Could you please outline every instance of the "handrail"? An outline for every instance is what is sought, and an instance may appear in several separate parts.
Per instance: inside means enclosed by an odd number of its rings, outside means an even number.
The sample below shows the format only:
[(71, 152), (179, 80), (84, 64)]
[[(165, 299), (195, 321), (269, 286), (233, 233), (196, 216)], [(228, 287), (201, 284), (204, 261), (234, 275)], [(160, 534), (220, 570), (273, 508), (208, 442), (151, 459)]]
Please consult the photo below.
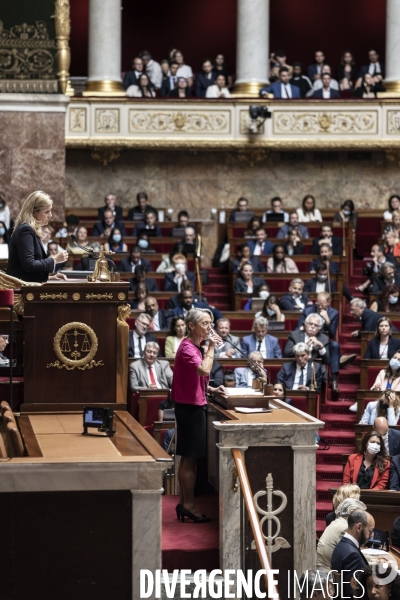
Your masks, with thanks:
[(251, 488), (241, 451), (233, 447), (232, 452), (244, 499), (258, 555), (262, 569), (266, 571), (264, 575), (265, 584), (268, 591), (268, 597), (280, 598), (277, 588), (272, 582), (273, 578), (271, 580), (271, 585), (269, 585), (268, 574), (271, 570), (266, 548), (258, 516), (255, 507)]

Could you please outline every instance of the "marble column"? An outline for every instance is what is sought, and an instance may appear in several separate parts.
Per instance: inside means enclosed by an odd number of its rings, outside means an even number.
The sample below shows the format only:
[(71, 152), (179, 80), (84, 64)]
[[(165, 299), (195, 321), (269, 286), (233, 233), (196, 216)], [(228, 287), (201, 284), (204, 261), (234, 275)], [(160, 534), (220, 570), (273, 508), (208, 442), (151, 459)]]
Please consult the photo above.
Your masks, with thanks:
[(98, 96), (124, 96), (125, 94), (122, 84), (121, 75), (121, 0), (90, 0), (89, 7), (89, 49), (88, 80), (83, 95)]
[(387, 8), (386, 25), (386, 76), (384, 84), (388, 93), (394, 92), (396, 96), (400, 94), (400, 0), (387, 0), (386, 4)]
[(268, 82), (269, 72), (269, 0), (237, 0), (237, 78), (234, 88), (234, 95), (241, 96), (258, 96), (260, 88)]

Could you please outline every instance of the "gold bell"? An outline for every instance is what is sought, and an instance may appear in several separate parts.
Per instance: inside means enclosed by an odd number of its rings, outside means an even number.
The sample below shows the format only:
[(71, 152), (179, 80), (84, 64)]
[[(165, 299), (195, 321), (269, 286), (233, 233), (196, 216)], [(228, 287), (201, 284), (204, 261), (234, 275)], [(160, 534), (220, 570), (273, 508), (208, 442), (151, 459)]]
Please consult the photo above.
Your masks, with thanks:
[(94, 270), (92, 276), (88, 276), (88, 281), (95, 282), (111, 282), (111, 276), (110, 271), (108, 266), (108, 262), (105, 256), (103, 245), (99, 252), (99, 257), (96, 262)]

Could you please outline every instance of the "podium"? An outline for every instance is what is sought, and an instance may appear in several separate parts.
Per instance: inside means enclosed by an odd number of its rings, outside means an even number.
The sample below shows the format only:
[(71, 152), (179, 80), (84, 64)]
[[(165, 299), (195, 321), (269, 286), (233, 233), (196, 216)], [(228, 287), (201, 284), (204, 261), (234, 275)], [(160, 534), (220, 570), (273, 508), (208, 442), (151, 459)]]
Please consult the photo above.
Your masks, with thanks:
[(129, 282), (97, 283), (67, 281), (47, 283), (41, 286), (23, 288), (24, 310), (24, 401), (20, 412), (52, 410), (79, 410), (88, 405), (101, 406), (122, 409), (126, 407), (128, 359), (128, 325), (117, 315), (123, 310), (126, 314), (131, 309), (127, 306)]

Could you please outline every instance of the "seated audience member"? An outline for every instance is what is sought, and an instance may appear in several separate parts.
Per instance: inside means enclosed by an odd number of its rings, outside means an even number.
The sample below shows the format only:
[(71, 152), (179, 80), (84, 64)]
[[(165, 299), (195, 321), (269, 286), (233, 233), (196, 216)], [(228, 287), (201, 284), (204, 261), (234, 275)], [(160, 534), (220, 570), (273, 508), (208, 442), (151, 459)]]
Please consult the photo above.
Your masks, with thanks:
[(363, 270), (364, 275), (369, 277), (364, 283), (354, 289), (359, 292), (364, 292), (368, 287), (373, 285), (375, 278), (379, 273), (380, 268), (385, 262), (390, 262), (385, 254), (385, 250), (382, 245), (374, 244), (371, 249), (372, 263), (367, 263)]
[(143, 219), (145, 213), (149, 210), (154, 210), (153, 207), (148, 204), (148, 196), (146, 192), (139, 192), (136, 196), (137, 206), (133, 207), (134, 208), (129, 209), (128, 216), (128, 220), (131, 221), (135, 220), (135, 216), (143, 215)]
[(132, 236), (138, 236), (140, 231), (144, 229), (149, 232), (156, 237), (161, 237), (162, 235), (161, 228), (156, 224), (158, 216), (156, 209), (148, 209), (145, 214), (144, 222), (139, 222), (136, 226), (133, 232)]
[(346, 484), (340, 486), (336, 491), (332, 499), (333, 508), (334, 510), (327, 514), (325, 518), (326, 525), (329, 526), (336, 518), (336, 510), (341, 503), (346, 499), (351, 498), (359, 500), (361, 491), (358, 485), (354, 484)]
[(353, 93), (353, 98), (376, 98), (378, 92), (385, 92), (386, 89), (382, 82), (380, 81), (375, 82), (373, 77), (367, 72), (362, 78), (359, 85), (356, 88)]
[(123, 238), (121, 232), (117, 227), (110, 234), (107, 242), (104, 246), (105, 251), (112, 251), (116, 253), (127, 252), (129, 247), (124, 243)]
[(251, 351), (248, 356), (256, 365), (250, 365), (247, 367), (243, 367), (235, 368), (234, 372), (236, 387), (243, 388), (252, 388), (254, 379), (255, 380), (260, 376), (265, 378), (265, 373), (263, 369), (263, 357), (260, 351)]
[(317, 295), (315, 303), (305, 308), (303, 313), (300, 317), (295, 329), (300, 329), (303, 325), (306, 318), (312, 314), (319, 314), (323, 321), (322, 332), (330, 338), (333, 339), (335, 338), (339, 320), (339, 312), (330, 306), (331, 298), (329, 292), (322, 292)]
[(177, 98), (181, 99), (184, 98), (191, 97), (191, 90), (189, 86), (188, 80), (181, 76), (178, 77), (177, 85), (169, 94), (170, 99), (171, 98)]
[(311, 222), (322, 222), (322, 216), (320, 212), (316, 207), (315, 200), (313, 196), (308, 194), (303, 198), (302, 203), (302, 208), (295, 209), (300, 223)]
[(348, 515), (357, 510), (366, 510), (366, 505), (358, 499), (352, 498), (347, 498), (336, 508), (335, 513), (336, 517), (325, 530), (319, 540), (317, 546), (316, 565), (318, 569), (330, 571), (331, 560), (333, 551), (336, 546), (347, 530), (348, 526)]
[(130, 390), (134, 391), (138, 389), (169, 389), (172, 384), (173, 373), (167, 360), (158, 360), (158, 356), (160, 348), (158, 342), (148, 342), (145, 346), (143, 357), (132, 363), (129, 366)]
[[(50, 241), (47, 246), (47, 255), (48, 257), (52, 256), (56, 256), (59, 252), (59, 246), (57, 242), (55, 240), (54, 242)], [(66, 266), (69, 261), (67, 261), (63, 263), (59, 263), (55, 264), (55, 268), (54, 271), (57, 272), (61, 270), (66, 270)], [(69, 269), (67, 270), (73, 270), (73, 268)], [(68, 264), (72, 265), (72, 262)], [(1, 335), (0, 337), (0, 342), (1, 340)]]
[(333, 254), (341, 256), (342, 252), (342, 242), (341, 238), (333, 235), (333, 231), (330, 225), (323, 224), (321, 227), (321, 232), (319, 238), (314, 238), (310, 254), (319, 254), (319, 248), (322, 243), (326, 243), (330, 245), (332, 249)]
[[(265, 300), (270, 297), (270, 290), (268, 285), (266, 282), (262, 282), (264, 283), (258, 288), (258, 292), (256, 296), (253, 297), (261, 298)], [(248, 299), (244, 306), (243, 310), (249, 311), (252, 310), (252, 298), (248, 298)]]
[(400, 301), (399, 303), (400, 288), (396, 285), (392, 284), (388, 284), (379, 295), (377, 299), (372, 302), (370, 308), (377, 312), (400, 312)]
[(397, 517), (394, 521), (392, 526), (391, 537), (392, 544), (397, 547), (400, 548), (400, 517)]
[(236, 209), (230, 213), (229, 222), (235, 222), (236, 220), (236, 213), (244, 212), (248, 212), (249, 210), (249, 200), (243, 197), (240, 197), (237, 201), (236, 205)]
[(322, 243), (319, 248), (319, 258), (314, 258), (310, 263), (308, 271), (315, 274), (317, 265), (323, 263), (329, 265), (329, 273), (332, 275), (340, 273), (340, 264), (331, 260), (333, 255), (331, 246), (327, 243)]
[(186, 257), (182, 254), (177, 253), (171, 259), (173, 270), (174, 268), (173, 272), (165, 273), (165, 291), (170, 292), (180, 292), (184, 281), (190, 281), (190, 282), (194, 290), (196, 281), (195, 278), (195, 274), (187, 271), (187, 261)]
[(282, 296), (280, 300), (280, 306), (281, 310), (286, 310), (290, 311), (295, 310), (303, 311), (307, 305), (313, 304), (304, 291), (304, 282), (300, 279), (293, 279), (290, 284), (289, 289), (289, 293)]
[(283, 205), (282, 201), (279, 197), (275, 197), (271, 199), (271, 209), (267, 210), (263, 215), (262, 220), (264, 222), (272, 221), (273, 222), (277, 222), (277, 219), (285, 223), (289, 223), (289, 214), (283, 210)]
[(239, 275), (236, 280), (234, 287), (234, 292), (241, 293), (247, 293), (251, 294), (256, 295), (260, 286), (265, 282), (262, 278), (253, 275), (253, 269), (250, 263), (244, 263), (239, 271)]
[(381, 390), (391, 389), (395, 391), (400, 391), (400, 351), (396, 351), (393, 356), (389, 361), (389, 364), (386, 369), (382, 369), (378, 374), (374, 383), (370, 390), (376, 391)]
[(141, 229), (137, 237), (137, 244), (140, 248), (142, 252), (147, 254), (156, 252), (154, 248), (151, 243), (151, 240), (148, 233), (146, 229)]
[(304, 291), (312, 293), (328, 292), (335, 293), (337, 290), (335, 281), (330, 280), (330, 289), (329, 291), (328, 271), (326, 263), (318, 263), (315, 269), (315, 278), (309, 279), (305, 282)]
[(240, 358), (240, 354), (231, 344), (239, 346), (241, 340), (236, 336), (235, 336), (230, 333), (231, 325), (229, 319), (221, 318), (216, 323), (215, 329), (218, 335), (220, 336), (224, 343), (214, 348), (214, 354), (215, 358)]
[(247, 243), (250, 249), (251, 255), (257, 256), (271, 254), (273, 250), (274, 246), (272, 242), (267, 241), (267, 233), (263, 227), (258, 227), (255, 232), (255, 240), (249, 240)]
[(229, 89), (226, 86), (226, 77), (222, 74), (216, 74), (215, 76), (214, 83), (207, 88), (205, 97), (210, 99), (223, 98), (230, 98), (231, 96)]
[(343, 222), (351, 224), (354, 231), (358, 230), (357, 229), (358, 218), (358, 214), (355, 210), (354, 202), (349, 199), (342, 203), (340, 212), (335, 213), (333, 220), (334, 223), (343, 223)]
[[(194, 304), (201, 301), (207, 302), (204, 296), (200, 300), (200, 296), (194, 292), (193, 286), (189, 280), (183, 282), (181, 288), (181, 292), (188, 290), (193, 293)], [(180, 306), (180, 293), (170, 297), (166, 308), (171, 309), (171, 310)]]
[(177, 307), (172, 310), (172, 316), (185, 316), (188, 311), (193, 308), (202, 308), (209, 309), (212, 313), (215, 321), (223, 317), (222, 313), (214, 307), (209, 306), (206, 302), (200, 301), (195, 302), (194, 297), (193, 291), (188, 289), (183, 289), (179, 295), (179, 303)]
[(132, 70), (126, 72), (124, 77), (123, 84), (125, 91), (131, 86), (138, 85), (140, 75), (143, 73), (143, 60), (139, 57), (135, 57), (132, 61)]
[(396, 273), (396, 269), (394, 264), (390, 262), (386, 262), (380, 267), (379, 271), (378, 276), (374, 278), (371, 288), (371, 293), (376, 294), (380, 293), (384, 290), (386, 286), (393, 285), (400, 288), (400, 273)]
[(147, 297), (144, 302), (145, 308), (145, 313), (151, 317), (150, 330), (158, 331), (167, 330), (169, 329), (171, 318), (171, 311), (167, 309), (167, 310), (160, 309), (157, 300), (153, 297)]
[(202, 71), (196, 75), (195, 84), (195, 96), (199, 98), (205, 98), (207, 90), (210, 86), (214, 84), (215, 75), (212, 70), (213, 68), (212, 63), (209, 59), (205, 59), (202, 64)]
[(253, 333), (242, 338), (241, 347), (242, 351), (248, 355), (251, 352), (255, 350), (261, 352), (263, 358), (282, 358), (282, 355), (278, 339), (268, 334), (268, 320), (262, 316), (254, 320), (252, 329)]
[(92, 234), (94, 236), (104, 237), (108, 238), (114, 229), (117, 228), (121, 231), (122, 235), (126, 236), (126, 234), (123, 223), (116, 220), (114, 215), (112, 211), (107, 208), (104, 212), (104, 217), (102, 221), (95, 223)]
[(210, 374), (210, 381), (213, 381), (214, 383), (213, 387), (218, 387), (224, 383), (224, 371), (222, 365), (220, 364), (215, 360), (214, 360), (212, 368)]
[(301, 96), (299, 87), (290, 83), (291, 74), (288, 68), (284, 67), (279, 67), (279, 81), (274, 82), (269, 85), (262, 88), (259, 93), (262, 98), (268, 98), (269, 94), (272, 94), (275, 99), (291, 99), (295, 98), (299, 99)]
[(373, 428), (382, 438), (384, 442), (387, 454), (392, 457), (396, 456), (400, 454), (400, 431), (390, 428), (388, 422), (387, 418), (383, 416), (378, 416), (375, 420), (373, 424)]
[(129, 331), (129, 358), (143, 358), (145, 346), (148, 342), (157, 342), (156, 337), (151, 333), (149, 331), (151, 320), (150, 316), (145, 313), (141, 313), (135, 320), (135, 325), (133, 330)]
[(299, 272), (296, 264), (291, 258), (285, 257), (285, 250), (283, 245), (275, 245), (273, 249), (273, 255), (268, 259), (267, 264), (267, 273), (297, 273)]
[(213, 65), (213, 69), (214, 77), (218, 74), (223, 74), (226, 80), (228, 89), (232, 89), (233, 81), (231, 71), (227, 68), (225, 62), (225, 58), (223, 54), (217, 54), (214, 61)]
[(365, 600), (385, 600), (390, 598), (390, 600), (400, 600), (400, 574), (394, 570), (393, 564), (385, 562), (381, 568), (376, 569), (376, 565), (373, 564), (366, 567), (361, 572), (357, 573), (357, 582), (358, 590), (354, 592), (354, 598), (359, 598)]
[(307, 96), (312, 98), (327, 99), (336, 99), (340, 98), (339, 85), (337, 81), (333, 79), (331, 75), (330, 68), (327, 64), (323, 68), (324, 71), (321, 76), (320, 80), (314, 82), (312, 90), (308, 92)]
[(385, 249), (385, 255), (392, 258), (400, 256), (400, 245), (399, 238), (397, 234), (394, 230), (389, 230), (384, 233), (383, 238), (384, 245)]
[(400, 196), (396, 194), (392, 195), (391, 195), (388, 201), (388, 209), (384, 211), (383, 215), (383, 219), (386, 221), (392, 221), (393, 216), (393, 212), (400, 209)]
[(0, 333), (0, 364), (4, 366), (9, 366), (10, 361), (8, 357), (3, 354), (4, 351), (9, 343), (9, 339), (8, 335), (1, 335)]
[[(76, 232), (77, 241), (82, 247), (92, 248), (92, 243), (88, 240), (87, 231), (86, 227), (82, 226), (79, 226)], [(72, 240), (67, 243), (66, 252), (74, 254), (83, 254), (85, 251), (79, 247), (75, 241)]]
[(325, 63), (325, 54), (319, 50), (315, 52), (314, 59), (314, 63), (308, 66), (307, 72), (309, 79), (313, 82), (321, 77), (322, 68)]
[(383, 440), (380, 435), (373, 431), (364, 435), (361, 442), (360, 450), (358, 453), (350, 455), (344, 468), (343, 479), (343, 483), (356, 483), (362, 489), (370, 489), (381, 490), (386, 488), (388, 482), (390, 465)]
[(361, 331), (376, 331), (378, 322), (381, 318), (380, 315), (366, 307), (366, 302), (359, 298), (354, 298), (350, 303), (350, 312), (354, 319), (361, 321), (361, 330), (352, 331), (351, 335), (354, 337), (359, 337)]
[(136, 267), (140, 265), (144, 267), (146, 271), (152, 271), (152, 267), (151, 262), (147, 259), (142, 257), (141, 247), (137, 246), (133, 246), (129, 253), (129, 257), (125, 258), (120, 261), (119, 266), (120, 271), (127, 272), (135, 272)]
[(178, 227), (181, 228), (185, 228), (189, 226), (189, 213), (185, 210), (180, 210), (177, 216)]
[(176, 242), (172, 251), (174, 253), (196, 254), (196, 248), (197, 244), (196, 237), (196, 233), (195, 229), (191, 226), (185, 228), (184, 239)]
[(164, 352), (166, 358), (175, 358), (175, 356), (180, 344), (185, 337), (186, 333), (186, 325), (183, 316), (173, 316), (170, 322), (170, 335), (166, 339), (165, 344), (165, 348)]
[(300, 97), (305, 98), (307, 94), (310, 90), (312, 88), (312, 84), (310, 80), (307, 76), (302, 74), (302, 64), (299, 62), (293, 62), (293, 72), (292, 77), (290, 80), (290, 84), (299, 88), (300, 92)]
[(300, 593), (300, 600), (305, 600), (310, 599), (321, 600), (327, 598), (333, 598), (335, 593), (328, 572), (327, 573), (315, 570), (308, 569), (302, 573), (298, 586)]
[(193, 72), (190, 66), (185, 64), (183, 53), (179, 50), (175, 50), (175, 52), (172, 59), (178, 63), (178, 69), (177, 73), (178, 77), (181, 77), (186, 79), (190, 88), (193, 86)]
[[(52, 236), (54, 232), (53, 228), (49, 225), (47, 225), (42, 227), (42, 232), (44, 237), (42, 238), (41, 242), (44, 249), (47, 252), (48, 243), (52, 241)], [(3, 221), (3, 227), (5, 230), (5, 225)], [(58, 251), (62, 251), (61, 245), (60, 247), (59, 245), (60, 250)], [(4, 234), (5, 235), (6, 234), (6, 230)], [(8, 231), (7, 234), (8, 236)]]
[(392, 335), (392, 324), (389, 318), (385, 317), (381, 317), (377, 322), (375, 334), (373, 338), (369, 342), (363, 359), (382, 360), (391, 359), (396, 352), (400, 350), (400, 339), (394, 338)]
[(400, 239), (400, 210), (394, 210), (392, 214), (392, 222), (387, 226), (385, 231), (393, 231), (398, 239), (399, 237)]
[(251, 256), (251, 252), (248, 243), (239, 245), (237, 253), (237, 257), (231, 261), (231, 267), (232, 273), (236, 273), (240, 270), (243, 265), (247, 263), (251, 264), (253, 271), (258, 272), (264, 272), (265, 268), (258, 256)]
[[(77, 229), (79, 225), (79, 217), (75, 215), (69, 214), (71, 215), (67, 215), (62, 227), (57, 231), (54, 237), (57, 238), (70, 238), (71, 234), (76, 235), (77, 233)], [(1, 200), (1, 194), (0, 197)]]
[(255, 315), (255, 319), (261, 316), (266, 318), (270, 321), (283, 322), (285, 321), (285, 315), (281, 311), (279, 307), (277, 297), (273, 295), (269, 295), (267, 299), (265, 299), (262, 310), (257, 312)]
[(289, 222), (283, 225), (279, 230), (276, 237), (280, 239), (288, 237), (289, 230), (295, 230), (299, 238), (309, 239), (309, 235), (307, 227), (299, 223), (299, 217), (297, 212), (291, 212), (289, 215)]
[(294, 405), (291, 399), (287, 397), (287, 389), (285, 383), (281, 382), (275, 382), (273, 386), (273, 394), (275, 398), (286, 403), (290, 405)]
[(177, 72), (179, 67), (178, 62), (174, 61), (169, 64), (169, 73), (167, 76), (163, 77), (161, 89), (160, 93), (161, 97), (170, 97), (172, 92), (175, 90), (177, 83), (178, 79)]
[(134, 276), (130, 280), (130, 290), (134, 292), (138, 283), (144, 283), (146, 286), (149, 292), (155, 292), (159, 291), (157, 283), (155, 279), (147, 277), (147, 273), (145, 267), (140, 265), (135, 268)]
[[(400, 492), (400, 454), (393, 457), (391, 463), (390, 471), (389, 476), (389, 490), (396, 491)], [(400, 598), (400, 594), (398, 597)]]
[(359, 73), (359, 77), (363, 77), (367, 73), (373, 76), (378, 82), (385, 78), (385, 64), (379, 61), (379, 55), (374, 48), (368, 51), (369, 64), (362, 66)]
[(346, 531), (334, 549), (332, 554), (331, 563), (331, 569), (336, 570), (339, 574), (340, 583), (336, 588), (342, 590), (341, 595), (342, 598), (351, 598), (359, 596), (356, 592), (353, 596), (353, 589), (350, 583), (353, 577), (358, 578), (361, 570), (365, 568), (368, 564), (367, 560), (359, 549), (364, 546), (372, 536), (375, 525), (375, 521), (371, 514), (365, 511), (360, 510), (356, 510), (348, 515), (348, 526)]
[(135, 290), (134, 294), (134, 298), (130, 301), (130, 305), (132, 310), (139, 310), (144, 311), (145, 309), (144, 301), (148, 296), (148, 291), (147, 287), (145, 283), (138, 283)]
[(139, 77), (138, 81), (136, 85), (131, 85), (126, 91), (126, 95), (129, 97), (133, 97), (154, 98), (156, 94), (155, 93), (155, 88), (153, 84), (146, 73), (142, 73)]
[[(322, 381), (322, 374), (320, 365), (311, 361), (311, 349), (306, 343), (299, 343), (294, 346), (293, 351), (295, 361), (283, 364), (276, 378), (276, 382), (283, 382), (288, 390), (309, 390), (315, 384), (315, 389), (316, 393), (320, 392)], [(313, 374), (312, 363), (314, 366), (314, 372)]]
[(301, 243), (298, 228), (288, 229), (288, 239), (283, 245), (284, 251), (290, 256), (296, 255), (300, 255), (304, 254), (304, 245)]
[(260, 217), (254, 216), (248, 221), (247, 227), (243, 235), (244, 238), (250, 238), (254, 239), (256, 230), (262, 226), (262, 221)]
[(271, 54), (272, 61), (270, 70), (269, 79), (272, 82), (279, 80), (279, 74), (280, 68), (284, 67), (288, 69), (290, 78), (292, 76), (293, 70), (291, 66), (286, 63), (287, 59), (286, 54), (283, 50), (279, 50)]
[(355, 64), (354, 58), (352, 52), (346, 51), (342, 53), (339, 67), (338, 68), (338, 72), (339, 90), (349, 90), (353, 89), (355, 82), (358, 77), (358, 70)]
[(144, 70), (153, 85), (156, 89), (160, 89), (162, 84), (162, 70), (160, 65), (157, 61), (153, 60), (151, 54), (147, 51), (143, 51), (140, 53), (144, 66)]
[(387, 421), (389, 425), (397, 425), (400, 416), (399, 405), (399, 400), (397, 394), (391, 389), (385, 389), (382, 394), (379, 400), (369, 402), (366, 406), (363, 414), (359, 423), (369, 425), (373, 425), (377, 417), (384, 417)]
[(116, 205), (117, 199), (115, 195), (110, 193), (106, 195), (104, 200), (106, 204), (98, 209), (98, 214), (97, 218), (100, 220), (104, 220), (104, 212), (110, 209), (114, 216), (116, 221), (123, 221), (123, 211), (122, 207)]

